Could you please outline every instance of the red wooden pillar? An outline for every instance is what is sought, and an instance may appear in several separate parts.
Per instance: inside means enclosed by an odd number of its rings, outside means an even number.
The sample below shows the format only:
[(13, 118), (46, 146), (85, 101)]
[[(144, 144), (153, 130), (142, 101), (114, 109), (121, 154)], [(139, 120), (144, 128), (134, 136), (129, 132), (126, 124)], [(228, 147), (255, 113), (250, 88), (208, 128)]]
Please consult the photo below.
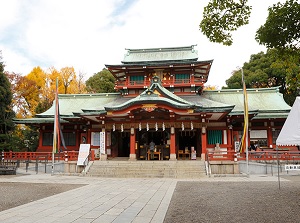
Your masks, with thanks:
[(273, 148), (273, 136), (272, 129), (270, 128), (268, 128), (267, 133), (268, 142), (268, 146), (271, 147), (271, 144)]
[(227, 151), (228, 150), (233, 150), (232, 139), (232, 128), (228, 128), (230, 129), (227, 129), (227, 145), (230, 146), (230, 148), (228, 147)]
[(168, 160), (176, 160), (176, 148), (175, 133), (175, 127), (171, 127), (170, 142), (171, 140), (170, 145), (170, 159)]
[(202, 149), (201, 159), (205, 159), (206, 150), (207, 146), (207, 138), (206, 127), (202, 127), (201, 135)]
[(129, 160), (136, 160), (136, 155), (135, 140), (136, 142), (135, 137), (136, 139), (135, 134), (135, 129), (132, 127), (130, 130), (130, 155)]
[(194, 74), (193, 74), (191, 75), (190, 76), (190, 80), (191, 82), (189, 83), (194, 84)]
[(89, 128), (85, 131), (87, 131), (87, 143), (90, 144), (91, 144), (91, 129)]

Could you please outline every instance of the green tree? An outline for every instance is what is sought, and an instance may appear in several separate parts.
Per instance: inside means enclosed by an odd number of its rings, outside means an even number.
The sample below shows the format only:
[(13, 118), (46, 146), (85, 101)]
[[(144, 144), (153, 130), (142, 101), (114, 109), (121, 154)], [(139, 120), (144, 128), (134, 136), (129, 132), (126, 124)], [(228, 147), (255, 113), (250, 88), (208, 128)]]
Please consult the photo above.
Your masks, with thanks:
[(86, 88), (89, 93), (106, 93), (115, 92), (114, 87), (115, 83), (115, 79), (111, 73), (106, 69), (104, 68), (102, 71), (95, 74), (86, 81)]
[(284, 92), (284, 97), (287, 103), (291, 105), (292, 105), (295, 100), (298, 95), (299, 97), (300, 87), (300, 67), (299, 58), (297, 55), (293, 54), (288, 54), (286, 49), (284, 54), (279, 53), (278, 56), (279, 59), (274, 63), (273, 62), (272, 66), (278, 69), (283, 71), (285, 74), (285, 80), (286, 84), (282, 89), (283, 94)]
[(295, 99), (299, 94), (300, 88), (300, 4), (294, 0), (287, 0), (284, 4), (279, 2), (268, 9), (269, 13), (265, 24), (259, 28), (256, 34), (256, 39), (260, 44), (264, 45), (269, 49), (277, 49), (277, 60), (272, 66), (284, 72), (286, 85), (281, 87), (285, 99), (291, 106)]
[[(209, 0), (208, 4), (204, 9), (202, 21), (200, 23), (200, 29), (204, 35), (206, 35), (209, 40), (213, 42), (221, 43), (225, 45), (232, 45), (232, 33), (240, 27), (249, 23), (249, 19), (252, 8), (248, 3), (248, 0)], [(283, 48), (288, 48), (299, 49), (300, 25), (300, 7), (297, 0), (287, 0), (284, 4), (278, 3), (269, 8), (269, 15), (265, 24), (258, 29), (256, 36), (256, 40), (269, 48), (274, 48), (278, 49)]]
[[(261, 52), (257, 54), (251, 55), (249, 62), (244, 62), (243, 69), (246, 86), (249, 88), (262, 88), (280, 86), (280, 92), (283, 93), (284, 97), (288, 104), (292, 105), (299, 90), (300, 83), (299, 72), (299, 67), (296, 63), (291, 60), (284, 60), (277, 51), (273, 49), (274, 50), (269, 50), (265, 53)], [(235, 70), (230, 78), (226, 80), (227, 88), (233, 89), (236, 88), (242, 88), (241, 70)]]
[(233, 0), (210, 0), (208, 4), (204, 9), (203, 18), (200, 24), (200, 29), (207, 38), (212, 42), (222, 43), (225, 45), (232, 45), (233, 40), (232, 39), (232, 32), (236, 30), (240, 27), (249, 23), (249, 19), (252, 7), (247, 4), (248, 0), (241, 0), (237, 1)]
[(15, 115), (13, 111), (11, 106), (12, 98), (11, 86), (9, 81), (4, 71), (4, 64), (2, 61), (1, 53), (0, 56), (0, 149), (10, 150), (12, 149), (11, 142), (11, 133), (14, 129), (14, 125), (12, 121)]
[(260, 44), (264, 45), (268, 48), (285, 49), (291, 49), (299, 52), (300, 42), (300, 5), (297, 1), (293, 0), (288, 0), (283, 4), (279, 2), (268, 9), (269, 13), (265, 24), (260, 27), (257, 31), (256, 35), (256, 39)]

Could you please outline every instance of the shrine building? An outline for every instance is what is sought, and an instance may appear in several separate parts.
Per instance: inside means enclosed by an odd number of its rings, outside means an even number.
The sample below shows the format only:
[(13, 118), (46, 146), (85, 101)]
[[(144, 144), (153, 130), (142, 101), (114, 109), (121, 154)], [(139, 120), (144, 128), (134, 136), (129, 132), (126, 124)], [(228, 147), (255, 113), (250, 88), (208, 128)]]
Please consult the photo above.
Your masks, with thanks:
[[(108, 158), (121, 157), (127, 157), (131, 160), (148, 159), (149, 144), (153, 140), (155, 144), (155, 158), (163, 160), (177, 160), (179, 155), (196, 154), (197, 159), (204, 158), (207, 151), (214, 148), (218, 145), (222, 152), (235, 150), (242, 136), (244, 121), (243, 89), (203, 90), (208, 79), (213, 60), (198, 61), (198, 55), (194, 45), (185, 47), (138, 49), (128, 49), (121, 64), (111, 65), (105, 65), (116, 79), (115, 86), (117, 93), (77, 94), (60, 94), (58, 98), (62, 132), (68, 151), (78, 151), (81, 143), (90, 144), (97, 157), (104, 153)], [(284, 100), (278, 88), (265, 88), (247, 89), (249, 112), (249, 144), (254, 143), (262, 147), (270, 148), (275, 147), (276, 139), (291, 108)], [(39, 143), (37, 151), (52, 151), (53, 143), (54, 104), (50, 109), (32, 118), (15, 120), (16, 123), (38, 126), (40, 131)]]

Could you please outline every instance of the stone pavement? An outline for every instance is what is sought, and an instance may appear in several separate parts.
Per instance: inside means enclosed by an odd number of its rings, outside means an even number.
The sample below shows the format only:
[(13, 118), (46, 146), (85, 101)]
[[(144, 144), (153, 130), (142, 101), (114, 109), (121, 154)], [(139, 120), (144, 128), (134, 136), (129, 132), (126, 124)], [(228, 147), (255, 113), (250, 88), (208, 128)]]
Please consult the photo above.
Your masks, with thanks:
[[(86, 184), (85, 186), (68, 191), (0, 212), (0, 221), (5, 223), (14, 222), (24, 223), (41, 222), (45, 223), (52, 222), (60, 223), (76, 222), (80, 223), (91, 222), (112, 222), (117, 223), (136, 222), (140, 223), (153, 222), (161, 223), (163, 222), (175, 188), (178, 180), (176, 179), (154, 178), (141, 179), (115, 178), (99, 178), (85, 177), (42, 174), (29, 174), (15, 177), (1, 177), (0, 182), (17, 182), (40, 183), (69, 184)], [(275, 181), (279, 180), (276, 176), (254, 175), (249, 177), (205, 177), (199, 180), (192, 179), (192, 181)], [(184, 179), (179, 180), (184, 182)]]

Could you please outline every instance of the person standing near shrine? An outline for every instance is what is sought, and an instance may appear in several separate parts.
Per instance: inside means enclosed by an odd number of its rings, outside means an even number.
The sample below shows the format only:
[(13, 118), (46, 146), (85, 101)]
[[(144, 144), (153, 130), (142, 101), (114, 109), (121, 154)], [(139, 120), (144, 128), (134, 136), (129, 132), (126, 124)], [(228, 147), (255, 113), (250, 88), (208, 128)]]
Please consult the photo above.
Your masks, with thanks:
[(153, 160), (154, 158), (155, 143), (154, 143), (152, 139), (149, 145), (150, 149), (150, 159)]

